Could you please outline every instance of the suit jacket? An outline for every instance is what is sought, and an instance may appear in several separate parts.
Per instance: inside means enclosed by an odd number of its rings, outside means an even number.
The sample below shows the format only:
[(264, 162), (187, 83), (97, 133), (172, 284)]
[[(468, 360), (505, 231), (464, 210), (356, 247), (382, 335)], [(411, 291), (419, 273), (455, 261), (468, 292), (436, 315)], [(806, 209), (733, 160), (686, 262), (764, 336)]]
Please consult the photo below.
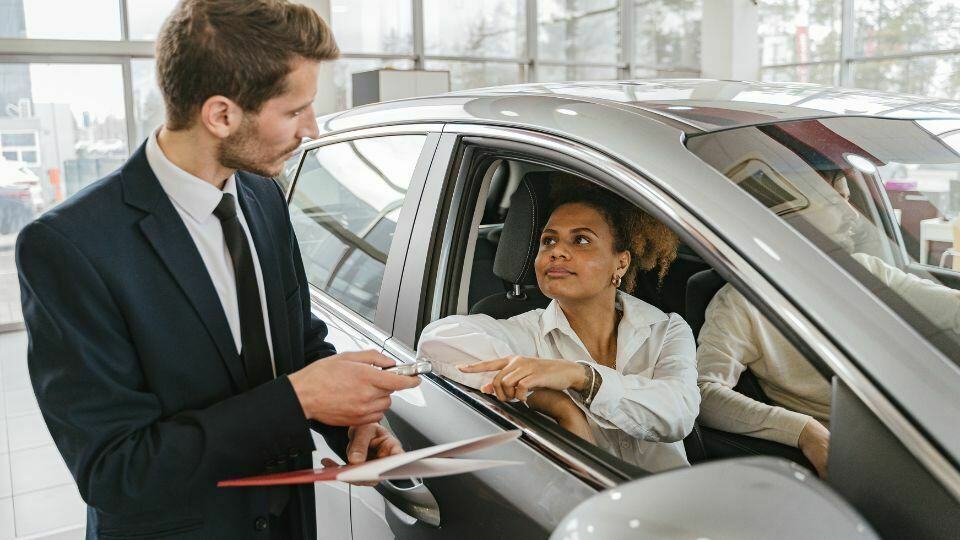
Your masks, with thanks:
[[(272, 180), (241, 172), (237, 174), (238, 199), (259, 254), (278, 378), (251, 389), (213, 283), (186, 228), (148, 164), (143, 145), (121, 169), (85, 189), (23, 229), (16, 245), (24, 318), (29, 337), (28, 362), (32, 383), (45, 421), (88, 506), (88, 537), (265, 538), (271, 489), (290, 489), (292, 496), (289, 529), (310, 538), (316, 538), (313, 487), (256, 489), (215, 487), (217, 480), (311, 466), (313, 444), (309, 425), (286, 375), (314, 360), (336, 352), (325, 340), (327, 326), (311, 314), (305, 273), (282, 191)], [(344, 447), (345, 430), (316, 425), (335, 449)]]

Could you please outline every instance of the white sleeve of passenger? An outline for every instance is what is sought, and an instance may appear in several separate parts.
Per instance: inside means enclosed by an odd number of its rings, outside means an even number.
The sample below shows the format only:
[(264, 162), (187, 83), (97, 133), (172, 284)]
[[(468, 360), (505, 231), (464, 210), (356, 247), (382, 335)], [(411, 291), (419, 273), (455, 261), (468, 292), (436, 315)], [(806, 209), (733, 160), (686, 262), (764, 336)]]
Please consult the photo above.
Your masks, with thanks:
[(960, 333), (960, 292), (930, 280), (918, 277), (886, 263), (877, 257), (862, 253), (856, 253), (852, 257), (865, 267), (891, 289), (927, 318), (939, 329)]
[(727, 285), (717, 293), (707, 308), (704, 325), (701, 330), (697, 355), (698, 382), (701, 394), (700, 421), (704, 426), (729, 432), (753, 436), (796, 447), (800, 432), (811, 417), (781, 407), (760, 402), (733, 390), (744, 370), (761, 355), (756, 344), (759, 340), (758, 329), (754, 327), (757, 317), (751, 315), (753, 308), (739, 292)]
[(497, 372), (475, 373), (462, 373), (457, 366), (514, 355), (535, 356), (536, 348), (532, 338), (514, 320), (499, 320), (479, 313), (478, 315), (455, 315), (431, 323), (422, 332), (417, 353), (418, 359), (431, 361), (435, 373), (475, 389), (480, 389), (484, 384), (491, 383)]
[(673, 314), (670, 319), (665, 340), (651, 377), (633, 374), (624, 374), (605, 366), (593, 364), (604, 379), (589, 409), (589, 413), (600, 426), (608, 428), (618, 428), (636, 438), (657, 442), (672, 442), (681, 440), (691, 431), (699, 410), (700, 395), (697, 386), (696, 355), (694, 338), (688, 325), (680, 316)]

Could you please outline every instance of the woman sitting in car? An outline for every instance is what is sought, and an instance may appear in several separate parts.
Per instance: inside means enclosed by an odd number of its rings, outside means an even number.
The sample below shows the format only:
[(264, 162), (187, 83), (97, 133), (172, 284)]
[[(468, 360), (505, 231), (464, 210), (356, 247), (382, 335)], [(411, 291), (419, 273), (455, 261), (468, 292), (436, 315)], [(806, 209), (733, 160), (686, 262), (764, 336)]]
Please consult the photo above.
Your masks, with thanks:
[(438, 372), (504, 400), (520, 400), (557, 420), (560, 425), (618, 457), (653, 472), (688, 465), (681, 440), (691, 431), (699, 408), (694, 338), (688, 325), (679, 315), (666, 313), (624, 292), (632, 289), (638, 271), (657, 268), (661, 281), (676, 256), (678, 239), (669, 229), (631, 204), (604, 190), (568, 179), (542, 233), (534, 267), (540, 290), (553, 301), (546, 307), (500, 321), (485, 315), (449, 316), (425, 327), (419, 344), (419, 355), (434, 362)]

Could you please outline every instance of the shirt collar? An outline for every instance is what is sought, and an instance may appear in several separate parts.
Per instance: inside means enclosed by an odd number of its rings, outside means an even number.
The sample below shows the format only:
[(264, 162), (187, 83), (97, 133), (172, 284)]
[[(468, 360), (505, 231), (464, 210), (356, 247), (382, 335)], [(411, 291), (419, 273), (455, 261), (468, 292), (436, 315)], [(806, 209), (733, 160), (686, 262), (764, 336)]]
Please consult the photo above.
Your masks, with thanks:
[(196, 221), (202, 223), (212, 215), (213, 211), (220, 202), (224, 193), (231, 193), (237, 201), (237, 195), (235, 175), (230, 175), (221, 190), (209, 183), (185, 171), (169, 160), (160, 147), (157, 138), (158, 129), (149, 136), (146, 147), (146, 156), (149, 164), (166, 194), (175, 204), (184, 210)]
[[(668, 319), (668, 315), (654, 306), (621, 291), (617, 291), (616, 302), (616, 307), (622, 314), (620, 329), (635, 330), (648, 330), (650, 326)], [(565, 315), (556, 300), (553, 300), (545, 309), (540, 318), (542, 338), (546, 336), (551, 332), (557, 330), (572, 338), (576, 336)]]

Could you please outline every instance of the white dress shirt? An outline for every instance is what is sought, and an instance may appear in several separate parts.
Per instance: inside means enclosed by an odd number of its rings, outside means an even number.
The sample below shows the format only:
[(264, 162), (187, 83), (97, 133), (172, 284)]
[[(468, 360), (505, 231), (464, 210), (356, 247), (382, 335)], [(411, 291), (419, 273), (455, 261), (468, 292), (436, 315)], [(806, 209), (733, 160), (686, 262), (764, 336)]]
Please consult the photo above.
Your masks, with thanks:
[(152, 133), (146, 144), (146, 157), (162, 188), (170, 199), (194, 242), (218, 295), (238, 352), (242, 349), (239, 311), (235, 276), (232, 259), (226, 245), (220, 220), (213, 213), (225, 193), (233, 194), (237, 207), (237, 215), (250, 247), (259, 293), (261, 309), (273, 372), (276, 373), (263, 278), (257, 251), (239, 203), (235, 175), (231, 175), (226, 181), (221, 191), (211, 184), (181, 169), (167, 158), (160, 147), (156, 137), (159, 130)]
[(431, 361), (436, 373), (476, 389), (493, 380), (494, 373), (465, 374), (455, 368), (459, 365), (517, 355), (539, 358), (589, 362), (602, 376), (602, 384), (590, 407), (585, 407), (576, 391), (567, 392), (584, 411), (599, 446), (620, 458), (650, 471), (658, 471), (688, 465), (682, 440), (691, 430), (698, 411), (700, 397), (696, 382), (695, 343), (689, 326), (678, 314), (667, 315), (655, 307), (619, 291), (616, 305), (623, 315), (618, 327), (616, 369), (601, 365), (593, 360), (556, 301), (551, 302), (546, 309), (538, 309), (501, 321), (485, 315), (451, 316), (431, 323), (422, 332), (417, 356)]
[[(699, 383), (702, 395), (701, 421), (705, 426), (770, 440), (796, 447), (800, 433), (812, 416), (828, 427), (831, 402), (831, 385), (753, 305), (728, 283), (715, 296), (706, 310), (705, 322), (699, 337), (698, 361)], [(904, 272), (872, 255), (857, 253), (851, 256), (878, 279), (928, 318), (938, 328), (960, 332), (960, 292)], [(753, 372), (765, 394), (775, 405), (758, 402), (733, 390), (743, 371), (748, 368)]]

